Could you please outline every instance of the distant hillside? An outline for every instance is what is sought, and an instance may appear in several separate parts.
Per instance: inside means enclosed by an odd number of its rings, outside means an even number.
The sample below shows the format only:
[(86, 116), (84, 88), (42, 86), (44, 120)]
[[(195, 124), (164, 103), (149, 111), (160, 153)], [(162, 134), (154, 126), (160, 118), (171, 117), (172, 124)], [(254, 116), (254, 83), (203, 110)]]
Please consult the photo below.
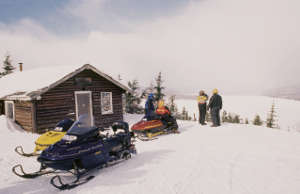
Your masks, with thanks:
[(289, 99), (299, 100), (300, 102), (300, 85), (296, 85), (298, 86), (280, 87), (282, 88), (272, 89), (267, 91), (263, 94), (272, 97), (284, 98)]

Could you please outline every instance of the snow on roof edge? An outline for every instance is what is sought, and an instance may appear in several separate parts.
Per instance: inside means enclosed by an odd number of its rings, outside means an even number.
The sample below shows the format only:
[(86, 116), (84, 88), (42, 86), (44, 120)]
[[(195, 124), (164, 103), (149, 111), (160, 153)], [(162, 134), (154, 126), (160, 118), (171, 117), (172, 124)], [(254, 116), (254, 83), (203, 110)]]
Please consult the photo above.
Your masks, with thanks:
[[(66, 66), (68, 67), (67, 72), (60, 72), (59, 78), (56, 81), (52, 80), (44, 85), (40, 85), (36, 88), (33, 89), (29, 87), (31, 89), (25, 90), (27, 89), (18, 89), (23, 87), (17, 87), (15, 91), (14, 89), (7, 87), (10, 89), (8, 89), (2, 93), (0, 91), (0, 99), (5, 100), (30, 100), (35, 99), (39, 100), (40, 95), (44, 93), (53, 88), (86, 69), (91, 70), (102, 77), (103, 77), (117, 86), (124, 90), (124, 91), (131, 92), (131, 90), (127, 87), (110, 76), (102, 72), (95, 67), (89, 64), (85, 64), (79, 67), (77, 66)], [(0, 79), (0, 88), (3, 81), (5, 86), (5, 80), (10, 86), (10, 82), (14, 81), (20, 83), (20, 81), (25, 81), (23, 80), (17, 80), (18, 76), (20, 77), (21, 77), (27, 73), (28, 74), (36, 71), (36, 72), (40, 73), (43, 71), (37, 71), (40, 70), (50, 70), (46, 68), (36, 68), (38, 69), (29, 70), (26, 72), (17, 72), (18, 75), (16, 77), (15, 73), (4, 77)], [(44, 81), (42, 76), (40, 81)], [(46, 73), (47, 75), (47, 71), (42, 73)], [(71, 67), (73, 71), (70, 69)], [(50, 76), (53, 80), (52, 76)], [(17, 84), (17, 86), (19, 86), (19, 84)], [(6, 78), (3, 80), (1, 79)]]

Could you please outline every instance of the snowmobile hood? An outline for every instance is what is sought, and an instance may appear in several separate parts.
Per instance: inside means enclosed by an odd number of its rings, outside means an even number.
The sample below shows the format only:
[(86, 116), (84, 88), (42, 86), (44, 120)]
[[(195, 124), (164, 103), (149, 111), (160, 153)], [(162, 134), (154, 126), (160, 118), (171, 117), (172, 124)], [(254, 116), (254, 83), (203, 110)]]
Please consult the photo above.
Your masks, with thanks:
[(75, 141), (70, 143), (70, 142), (63, 140), (62, 140), (52, 145), (43, 151), (38, 159), (39, 160), (52, 160), (50, 161), (66, 160), (72, 158), (76, 158), (100, 150), (103, 146), (103, 142), (98, 140), (99, 141)]
[(160, 120), (156, 120), (146, 121), (143, 120), (133, 125), (131, 128), (132, 131), (141, 131), (150, 129), (159, 127), (163, 126), (163, 124)]
[(66, 132), (50, 131), (49, 131), (45, 133), (40, 136), (35, 142), (36, 145), (51, 145), (57, 142), (62, 139), (62, 138), (66, 133)]

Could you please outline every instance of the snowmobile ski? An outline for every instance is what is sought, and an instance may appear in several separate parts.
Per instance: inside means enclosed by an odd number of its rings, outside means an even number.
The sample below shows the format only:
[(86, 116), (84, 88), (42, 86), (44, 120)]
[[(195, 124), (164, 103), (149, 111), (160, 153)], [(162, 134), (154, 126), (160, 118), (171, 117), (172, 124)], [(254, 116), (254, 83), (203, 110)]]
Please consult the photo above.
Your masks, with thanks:
[[(12, 169), (13, 173), (20, 177), (24, 178), (29, 179), (35, 178), (46, 174), (54, 173), (56, 171), (54, 170), (44, 170), (47, 168), (43, 166), (42, 165), (39, 171), (32, 173), (26, 173), (23, 168), (22, 165), (19, 164), (15, 166)], [(21, 173), (16, 172), (18, 171), (17, 170), (18, 168)]]
[(181, 133), (176, 129), (177, 130), (169, 129), (165, 129), (165, 130), (157, 132), (152, 133), (150, 132), (143, 133), (139, 133), (136, 135), (137, 139), (141, 140), (142, 141), (150, 141), (158, 139), (158, 137), (156, 136), (170, 134), (172, 133), (177, 134)]
[(29, 153), (25, 153), (22, 146), (18, 146), (15, 148), (15, 152), (22, 156), (28, 157), (37, 156), (40, 154), (36, 152)]
[[(77, 177), (75, 178), (77, 179), (72, 182), (68, 183), (64, 183), (62, 180), (61, 176), (57, 175), (53, 177), (50, 181), (51, 185), (60, 190), (69, 190), (74, 188), (80, 185), (84, 184), (88, 182), (96, 176), (94, 176), (92, 175), (85, 178), (80, 178), (83, 176), (87, 176), (91, 171), (109, 167), (120, 163), (131, 158), (131, 153), (128, 151), (124, 151), (119, 155), (121, 155), (120, 158), (122, 159), (118, 159), (111, 161), (109, 161), (105, 164), (103, 164), (92, 169), (86, 170), (82, 172), (79, 172), (78, 167), (75, 162), (74, 164), (73, 162), (75, 172), (73, 174)], [(68, 172), (72, 173), (69, 171), (68, 171)]]
[(78, 176), (75, 181), (72, 182), (67, 184), (63, 183), (63, 182), (60, 176), (58, 175), (54, 176), (50, 181), (51, 185), (52, 185), (56, 188), (60, 190), (69, 190), (74, 188), (80, 185), (84, 184), (88, 182), (92, 179), (94, 178), (94, 176), (90, 176), (86, 178), (82, 179), (81, 180)]

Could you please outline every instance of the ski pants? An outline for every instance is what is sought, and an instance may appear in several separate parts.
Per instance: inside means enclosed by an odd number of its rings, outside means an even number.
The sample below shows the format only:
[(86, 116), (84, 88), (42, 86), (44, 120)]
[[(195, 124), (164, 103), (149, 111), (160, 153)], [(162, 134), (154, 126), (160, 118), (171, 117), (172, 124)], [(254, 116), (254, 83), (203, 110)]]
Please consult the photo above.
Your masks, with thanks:
[(214, 108), (211, 108), (211, 116), (213, 124), (213, 125), (218, 126), (222, 125), (221, 124), (220, 119), (220, 108), (216, 107), (212, 107)]
[(204, 124), (205, 123), (206, 111), (206, 104), (200, 104), (198, 105), (199, 109), (199, 122), (200, 124)]

